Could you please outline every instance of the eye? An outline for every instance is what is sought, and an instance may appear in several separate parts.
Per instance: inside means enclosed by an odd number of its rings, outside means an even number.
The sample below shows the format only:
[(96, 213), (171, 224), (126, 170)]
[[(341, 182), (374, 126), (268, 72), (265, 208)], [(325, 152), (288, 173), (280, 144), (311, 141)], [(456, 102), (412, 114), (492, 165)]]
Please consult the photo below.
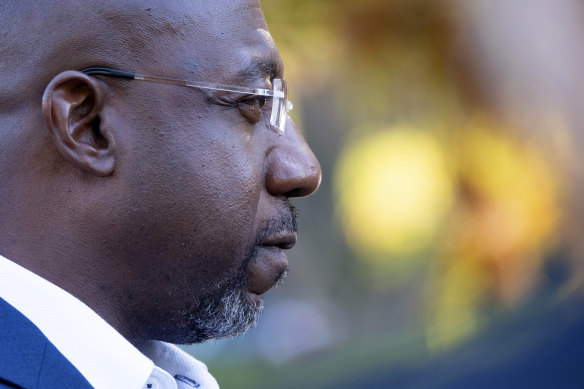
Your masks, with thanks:
[(267, 101), (267, 97), (254, 95), (243, 99), (238, 101), (237, 106), (240, 111), (244, 117), (254, 124), (259, 122), (262, 117), (264, 107), (265, 108)]
[(244, 105), (254, 109), (260, 110), (265, 106), (266, 102), (266, 96), (251, 96), (253, 97), (246, 98), (238, 102), (239, 105)]

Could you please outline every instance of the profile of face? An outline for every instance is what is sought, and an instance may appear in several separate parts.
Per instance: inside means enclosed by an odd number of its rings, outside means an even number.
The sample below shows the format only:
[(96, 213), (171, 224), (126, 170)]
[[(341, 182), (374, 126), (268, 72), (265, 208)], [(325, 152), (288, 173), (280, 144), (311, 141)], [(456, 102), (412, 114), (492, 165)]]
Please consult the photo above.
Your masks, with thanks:
[[(288, 118), (284, 134), (271, 130), (269, 112), (262, 108), (263, 98), (226, 91), (196, 89), (157, 83), (130, 81), (102, 76), (92, 76), (105, 90), (99, 126), (119, 128), (115, 141), (116, 164), (108, 178), (116, 184), (106, 200), (108, 207), (98, 216), (109, 223), (101, 245), (113, 262), (101, 279), (103, 290), (115, 289), (125, 308), (123, 315), (136, 339), (147, 338), (179, 343), (190, 343), (242, 334), (256, 322), (262, 309), (261, 296), (284, 277), (288, 266), (285, 251), (296, 243), (296, 217), (289, 198), (308, 196), (318, 189), (321, 177), (320, 166), (295, 124)], [(197, 2), (184, 0), (145, 7), (140, 14), (146, 25), (149, 18), (163, 19), (158, 35), (152, 36), (130, 71), (179, 79), (270, 89), (274, 78), (284, 78), (281, 59), (267, 28), (259, 3), (251, 0)]]

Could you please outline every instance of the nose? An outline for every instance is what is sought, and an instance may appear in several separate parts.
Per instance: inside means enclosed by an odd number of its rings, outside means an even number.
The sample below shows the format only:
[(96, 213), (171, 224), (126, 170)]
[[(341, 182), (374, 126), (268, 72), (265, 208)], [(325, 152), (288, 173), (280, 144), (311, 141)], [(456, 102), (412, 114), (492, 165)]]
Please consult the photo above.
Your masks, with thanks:
[(321, 170), (319, 162), (301, 134), (299, 130), (290, 118), (288, 118), (285, 134), (280, 135), (273, 133), (274, 144), (270, 147), (265, 160), (266, 182), (267, 191), (274, 196), (299, 197), (305, 197), (314, 193), (319, 187), (321, 180)]

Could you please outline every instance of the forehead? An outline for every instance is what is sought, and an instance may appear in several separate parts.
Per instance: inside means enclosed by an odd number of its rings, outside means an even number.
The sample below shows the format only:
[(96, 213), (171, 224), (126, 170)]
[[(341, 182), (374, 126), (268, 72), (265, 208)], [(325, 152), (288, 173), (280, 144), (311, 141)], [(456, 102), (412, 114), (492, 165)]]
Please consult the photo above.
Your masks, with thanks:
[(266, 75), (281, 76), (281, 60), (266, 24), (259, 2), (255, 0), (230, 0), (196, 1), (185, 1), (169, 2), (165, 10), (152, 8), (149, 12), (154, 16), (158, 11), (165, 19), (161, 25), (166, 30), (164, 35), (156, 39), (157, 49), (164, 53), (158, 54), (157, 72), (166, 67), (177, 76), (192, 77), (223, 83), (235, 83), (248, 79), (265, 77)]

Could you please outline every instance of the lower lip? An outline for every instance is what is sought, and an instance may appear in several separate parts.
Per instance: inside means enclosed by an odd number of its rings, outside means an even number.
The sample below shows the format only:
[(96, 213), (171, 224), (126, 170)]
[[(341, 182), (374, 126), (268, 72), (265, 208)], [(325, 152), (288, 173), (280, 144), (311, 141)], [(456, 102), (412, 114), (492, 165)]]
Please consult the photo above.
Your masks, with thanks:
[(287, 257), (283, 249), (276, 246), (258, 246), (256, 254), (248, 265), (248, 288), (251, 293), (261, 295), (265, 293), (274, 286), (277, 279), (280, 275), (288, 266)]

